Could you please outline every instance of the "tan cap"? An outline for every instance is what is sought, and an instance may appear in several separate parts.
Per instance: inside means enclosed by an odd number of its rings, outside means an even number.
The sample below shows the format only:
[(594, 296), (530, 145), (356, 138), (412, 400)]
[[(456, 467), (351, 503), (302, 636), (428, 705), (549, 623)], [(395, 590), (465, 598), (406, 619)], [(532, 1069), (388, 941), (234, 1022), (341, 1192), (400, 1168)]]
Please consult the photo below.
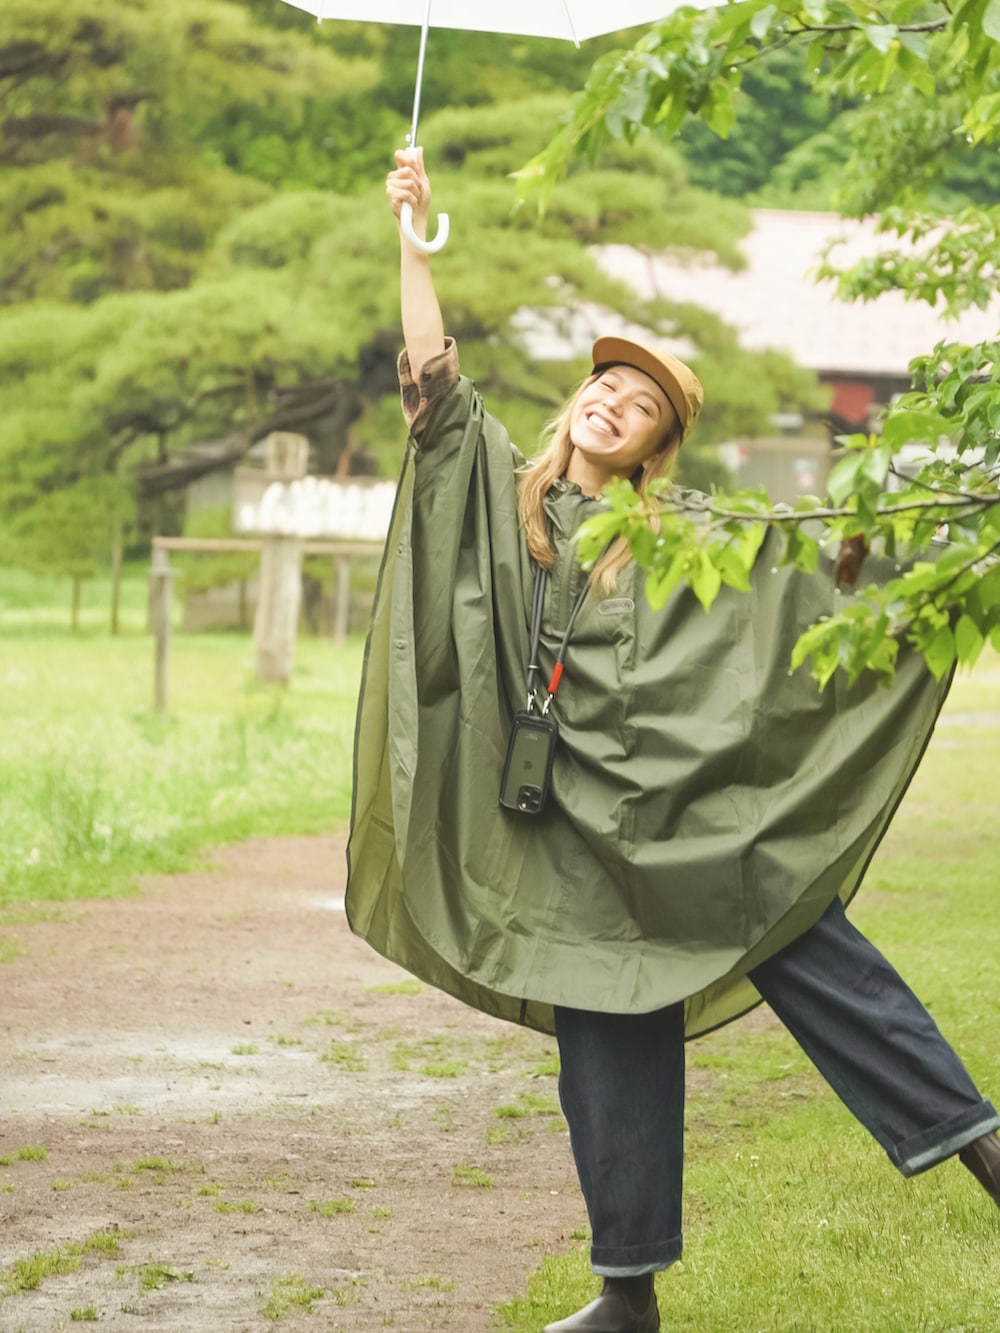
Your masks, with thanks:
[(687, 365), (667, 352), (645, 346), (622, 338), (609, 336), (597, 339), (593, 346), (593, 362), (595, 370), (615, 364), (629, 365), (648, 375), (663, 390), (674, 409), (681, 424), (681, 441), (685, 438), (696, 422), (703, 404), (704, 392), (700, 381)]

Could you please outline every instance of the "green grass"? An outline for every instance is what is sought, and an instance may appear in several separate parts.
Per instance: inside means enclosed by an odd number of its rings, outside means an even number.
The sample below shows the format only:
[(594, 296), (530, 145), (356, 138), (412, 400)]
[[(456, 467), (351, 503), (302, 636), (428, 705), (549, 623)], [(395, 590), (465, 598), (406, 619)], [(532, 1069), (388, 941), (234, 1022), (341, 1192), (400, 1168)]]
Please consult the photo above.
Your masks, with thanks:
[(311, 1313), (313, 1304), (326, 1296), (327, 1291), (324, 1287), (310, 1285), (299, 1274), (289, 1274), (275, 1278), (272, 1282), (269, 1298), (261, 1310), (262, 1317), (272, 1322), (279, 1322), (291, 1311), (300, 1311)]
[[(903, 1180), (825, 1085), (783, 1028), (733, 1025), (689, 1046), (684, 1260), (657, 1279), (663, 1325), (674, 1333), (839, 1333), (861, 1329), (887, 1333), (995, 1333), (1000, 1327), (1000, 1212), (959, 1163), (953, 1161), (910, 1181)], [(943, 721), (850, 913), (920, 994), (988, 1097), (1000, 1101), (1000, 983), (997, 970), (1000, 863), (997, 840), (997, 774), (1000, 770), (1000, 727), (965, 721), (966, 714), (1000, 713), (1000, 664), (993, 654), (970, 676), (957, 679)], [(568, 1257), (548, 1257), (532, 1277), (525, 1296), (499, 1310), (497, 1328), (528, 1333), (582, 1305), (597, 1292), (584, 1244)]]
[(310, 1207), (311, 1211), (315, 1212), (321, 1216), (328, 1217), (353, 1213), (356, 1208), (356, 1201), (349, 1199), (338, 1199), (323, 1203), (311, 1202)]
[(520, 1093), (516, 1103), (501, 1105), (495, 1109), (495, 1115), (502, 1119), (516, 1119), (541, 1116), (561, 1116), (561, 1110), (558, 1100), (554, 1097), (546, 1094)]
[(8, 1166), (17, 1161), (38, 1161), (45, 1160), (48, 1155), (48, 1149), (43, 1146), (23, 1146), (0, 1156), (0, 1166)]
[(444, 1279), (439, 1274), (425, 1274), (412, 1279), (405, 1280), (401, 1285), (403, 1289), (415, 1290), (426, 1289), (444, 1292), (449, 1292), (455, 1290), (455, 1283)]
[(118, 1267), (117, 1276), (123, 1278), (128, 1275), (133, 1275), (137, 1278), (139, 1291), (149, 1292), (161, 1289), (171, 1282), (195, 1282), (195, 1274), (190, 1271), (176, 1271), (167, 1264), (150, 1262), (138, 1265)]
[(493, 1188), (495, 1180), (491, 1174), (478, 1167), (462, 1164), (458, 1164), (453, 1167), (452, 1185), (459, 1187), (469, 1187), (487, 1189)]
[(0, 571), (0, 689), (11, 704), (0, 732), (0, 808), (5, 836), (0, 844), (0, 910), (22, 902), (108, 896), (132, 891), (140, 873), (186, 869), (200, 850), (256, 835), (306, 834), (338, 828), (349, 814), (353, 725), (363, 645), (358, 637), (341, 646), (304, 636), (298, 644), (292, 682), (287, 689), (260, 685), (254, 678), (252, 642), (247, 635), (173, 635), (170, 716), (158, 716), (152, 709), (153, 644), (142, 628), (145, 580), (134, 576), (126, 582), (128, 613), (121, 636), (113, 639), (89, 612), (82, 633), (73, 636), (35, 584), (39, 605), (20, 605), (28, 599), (27, 579)]
[(321, 1053), (320, 1057), (322, 1061), (334, 1064), (350, 1072), (365, 1072), (369, 1066), (366, 1056), (357, 1048), (349, 1043), (341, 1042), (331, 1042)]
[(26, 1258), (18, 1259), (7, 1269), (0, 1272), (0, 1294), (10, 1296), (37, 1289), (46, 1278), (64, 1275), (78, 1271), (84, 1257), (94, 1255), (107, 1257), (117, 1255), (120, 1248), (120, 1240), (127, 1234), (112, 1228), (108, 1230), (93, 1233), (78, 1242), (71, 1242), (48, 1251), (38, 1251)]
[(415, 978), (408, 978), (398, 982), (377, 984), (365, 987), (366, 991), (374, 994), (395, 995), (407, 995), (412, 996), (421, 994), (425, 988), (424, 984)]

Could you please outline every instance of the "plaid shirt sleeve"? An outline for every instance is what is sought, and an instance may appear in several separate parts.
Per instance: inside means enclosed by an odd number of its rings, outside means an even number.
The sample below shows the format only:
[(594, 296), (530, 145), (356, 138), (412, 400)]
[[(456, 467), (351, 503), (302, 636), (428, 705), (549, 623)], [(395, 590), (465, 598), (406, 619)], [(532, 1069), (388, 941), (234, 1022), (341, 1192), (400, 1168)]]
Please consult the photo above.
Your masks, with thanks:
[(454, 338), (446, 337), (444, 351), (426, 362), (422, 369), (419, 384), (412, 377), (408, 355), (405, 349), (400, 355), (397, 365), (403, 414), (412, 435), (417, 436), (423, 429), (433, 408), (439, 400), (453, 388), (459, 379), (459, 358)]

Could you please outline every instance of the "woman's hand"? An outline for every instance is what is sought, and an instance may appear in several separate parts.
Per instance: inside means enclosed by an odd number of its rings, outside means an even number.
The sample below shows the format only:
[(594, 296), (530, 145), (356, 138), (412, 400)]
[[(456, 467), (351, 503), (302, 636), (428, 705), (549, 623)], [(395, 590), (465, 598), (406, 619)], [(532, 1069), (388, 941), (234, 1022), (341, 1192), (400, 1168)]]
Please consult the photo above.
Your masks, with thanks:
[[(401, 311), (404, 336), (408, 353), (411, 373), (417, 383), (425, 363), (445, 350), (443, 321), (433, 282), (428, 255), (416, 249), (400, 235), (401, 273)], [(431, 199), (431, 187), (423, 162), (423, 149), (417, 148), (395, 151), (396, 168), (386, 178), (386, 192), (397, 222), (403, 205), (409, 203), (413, 209), (413, 229), (418, 238), (425, 239)]]
[(393, 212), (398, 221), (403, 203), (409, 203), (413, 210), (414, 229), (421, 238), (425, 237), (431, 202), (431, 187), (423, 162), (423, 149), (419, 147), (414, 149), (397, 150), (395, 154), (396, 168), (387, 175), (386, 192)]

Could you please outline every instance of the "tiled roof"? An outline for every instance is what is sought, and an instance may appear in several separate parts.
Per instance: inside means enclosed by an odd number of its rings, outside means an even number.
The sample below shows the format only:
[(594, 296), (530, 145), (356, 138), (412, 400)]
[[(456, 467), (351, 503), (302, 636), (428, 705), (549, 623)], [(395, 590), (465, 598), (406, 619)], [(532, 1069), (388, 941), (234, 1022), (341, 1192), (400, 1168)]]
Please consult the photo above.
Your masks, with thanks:
[(844, 239), (830, 257), (839, 267), (898, 244), (893, 237), (876, 236), (874, 220), (845, 220), (834, 214), (759, 209), (753, 211), (753, 227), (741, 244), (748, 265), (738, 273), (699, 258), (688, 262), (666, 256), (650, 257), (622, 244), (603, 247), (598, 251), (602, 268), (643, 292), (681, 302), (689, 302), (715, 312), (739, 331), (741, 344), (748, 349), (773, 348), (788, 351), (799, 365), (821, 372), (903, 375), (911, 358), (931, 350), (939, 340), (975, 342), (997, 337), (1000, 332), (1000, 297), (995, 298), (987, 311), (969, 310), (955, 320), (946, 320), (923, 302), (907, 301), (898, 293), (885, 293), (875, 301), (848, 303), (837, 300), (833, 282), (817, 283), (810, 275), (818, 265), (820, 252), (832, 238)]

